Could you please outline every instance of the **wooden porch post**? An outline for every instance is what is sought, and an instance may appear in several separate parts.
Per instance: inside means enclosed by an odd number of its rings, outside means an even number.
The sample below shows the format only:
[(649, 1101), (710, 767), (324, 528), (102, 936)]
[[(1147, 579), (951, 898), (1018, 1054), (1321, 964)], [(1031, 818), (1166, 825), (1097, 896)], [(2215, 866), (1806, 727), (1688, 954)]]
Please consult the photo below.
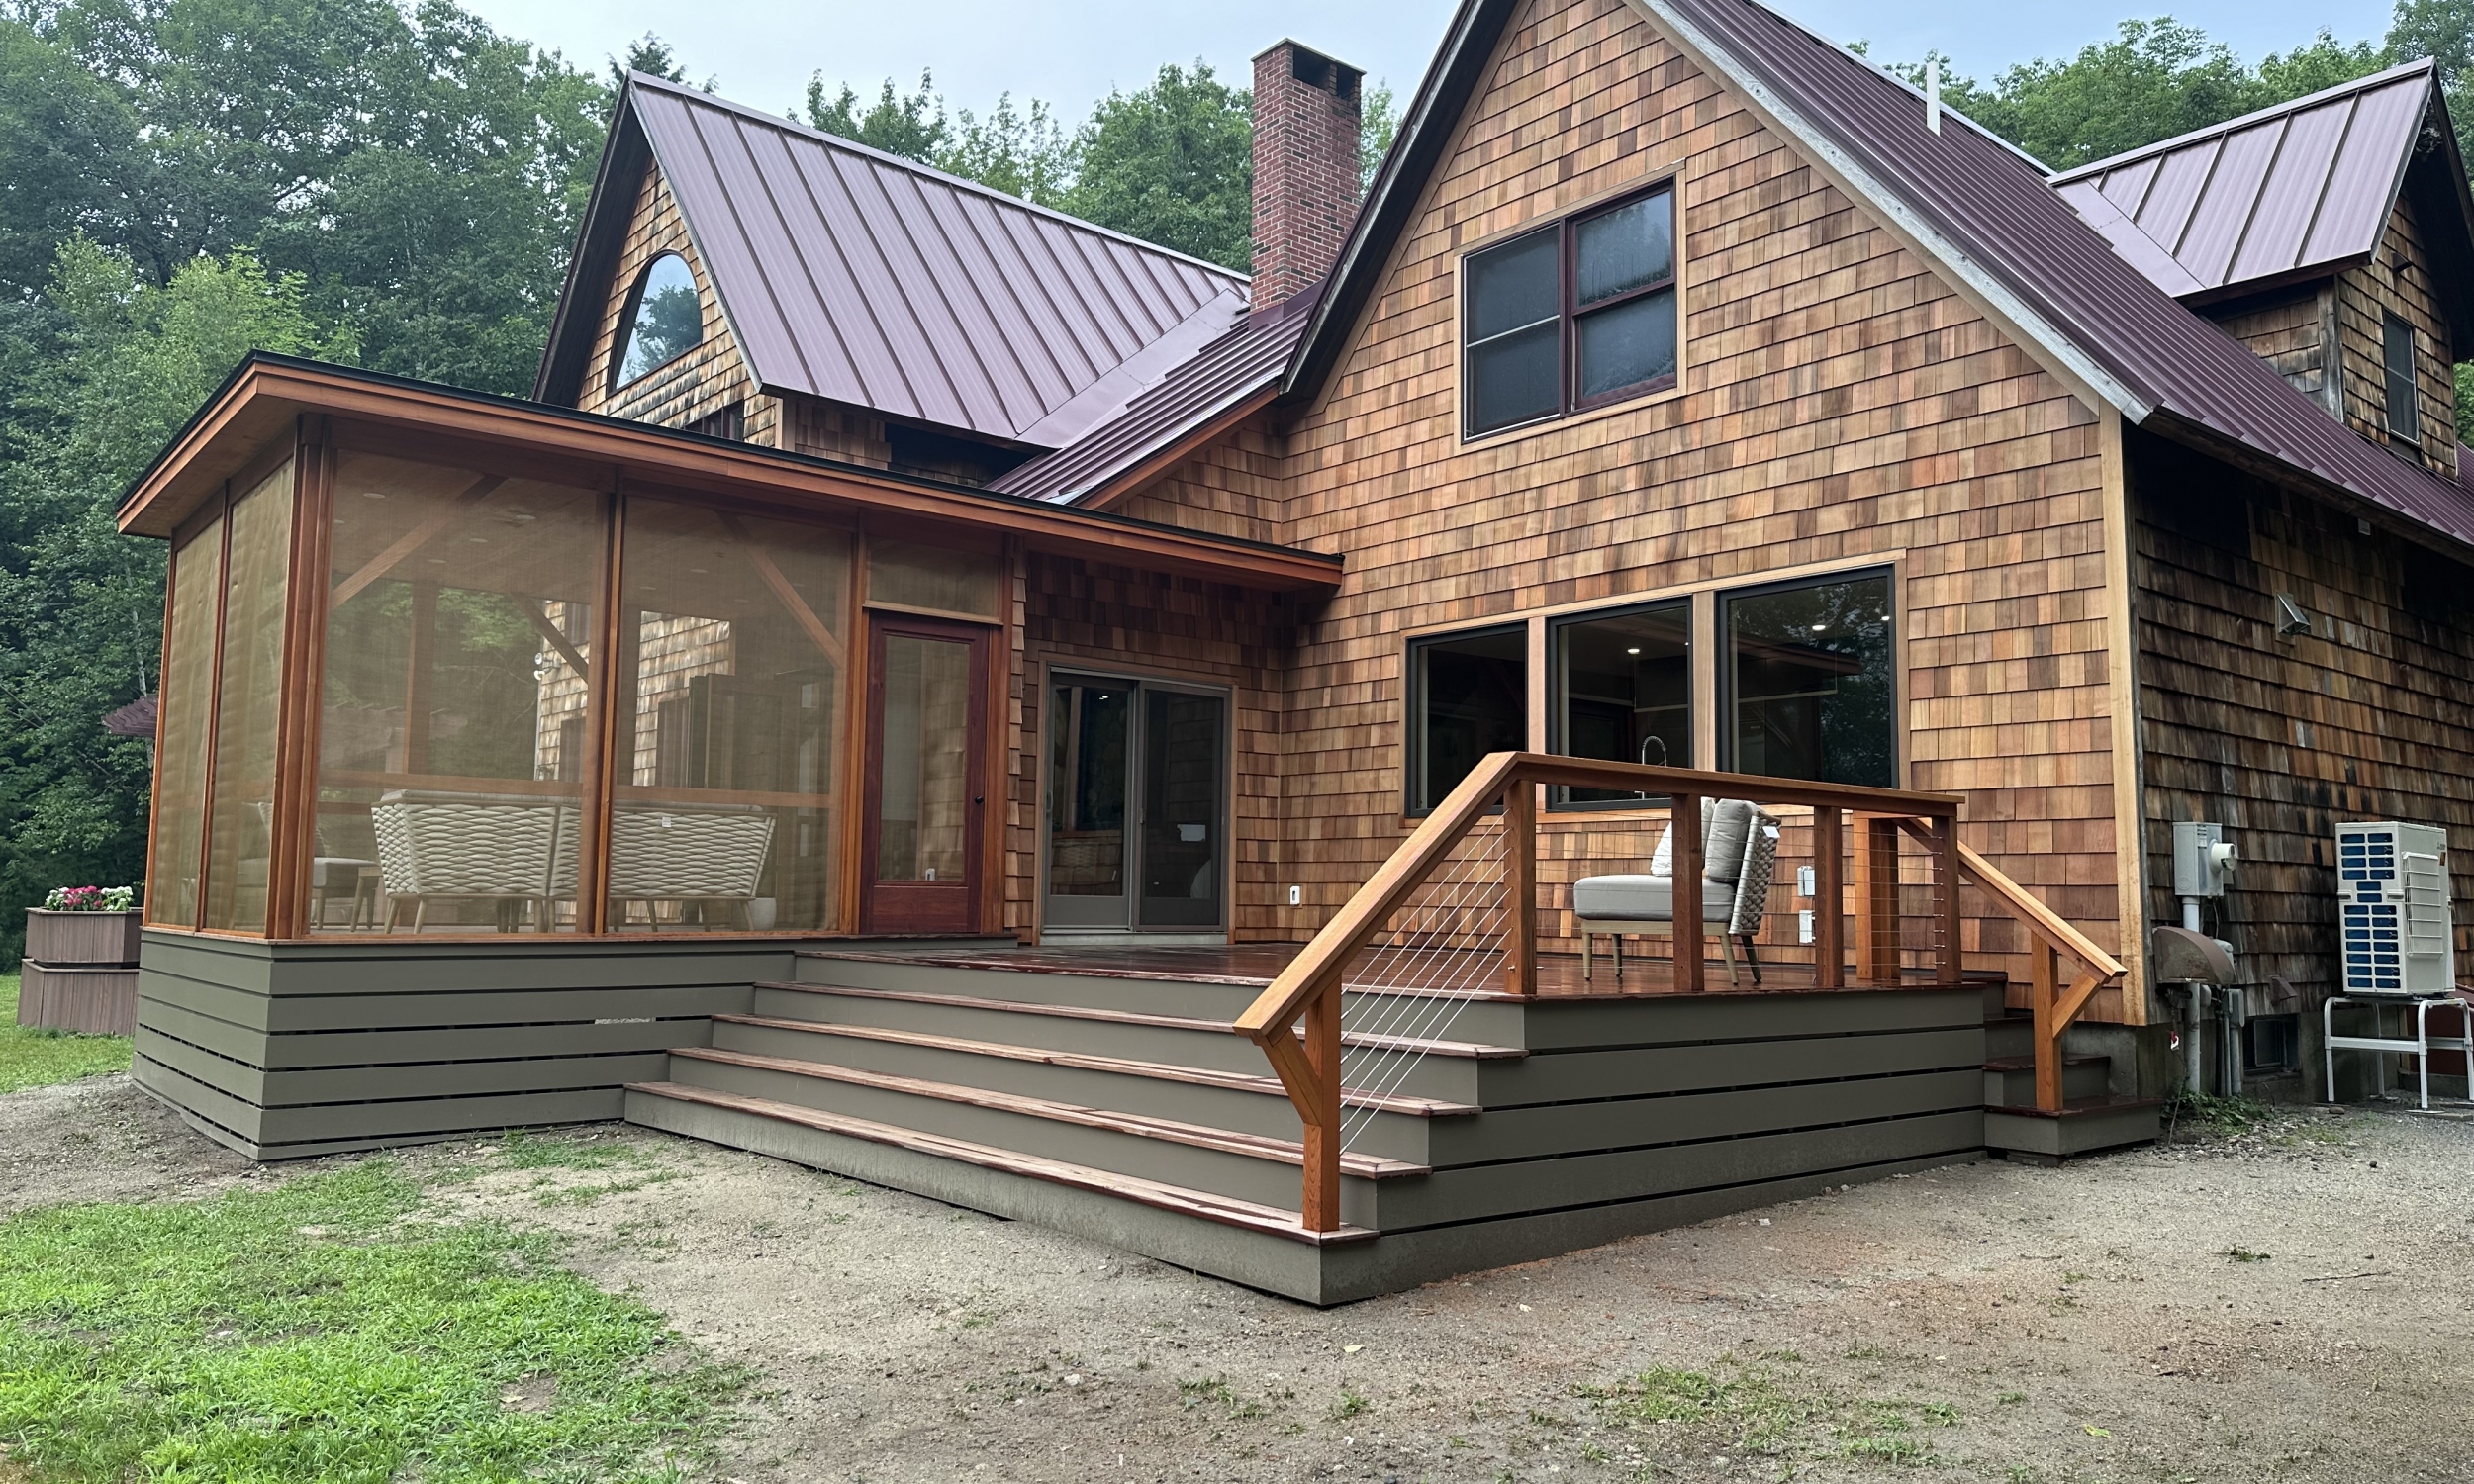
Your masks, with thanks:
[(2056, 1114), (2063, 1109), (2061, 1069), (2055, 1022), (2058, 971), (2056, 951), (2040, 937), (2034, 940), (2031, 995), (2034, 1045), (2036, 1099), (2039, 1110)]
[(1937, 956), (1937, 983), (1954, 986), (1962, 981), (1962, 958), (1959, 862), (1956, 819), (1954, 814), (1935, 820), (1934, 842), (1939, 895), (1938, 909), (1940, 945)]
[(1503, 831), (1508, 921), (1505, 939), (1506, 988), (1514, 994), (1533, 995), (1537, 992), (1536, 817), (1536, 786), (1522, 777), (1504, 794)]
[(1306, 1058), (1314, 1072), (1315, 1116), (1302, 1122), (1303, 1191), (1302, 1225), (1309, 1231), (1330, 1232), (1341, 1228), (1340, 1173), (1342, 1111), (1341, 978), (1337, 974), (1309, 1001), (1303, 1019)]
[(1829, 989), (1845, 986), (1843, 828), (1841, 811), (1837, 806), (1816, 807), (1813, 816), (1813, 853), (1815, 866), (1814, 924), (1817, 987)]
[(1702, 798), (1690, 792), (1677, 792), (1672, 799), (1670, 866), (1674, 986), (1680, 992), (1700, 992), (1704, 987), (1705, 925), (1702, 919), (1703, 875), (1702, 844)]
[(1856, 964), (1858, 980), (1868, 983), (1894, 982), (1899, 974), (1897, 839), (1895, 819), (1883, 816), (1857, 814), (1854, 881), (1857, 904)]

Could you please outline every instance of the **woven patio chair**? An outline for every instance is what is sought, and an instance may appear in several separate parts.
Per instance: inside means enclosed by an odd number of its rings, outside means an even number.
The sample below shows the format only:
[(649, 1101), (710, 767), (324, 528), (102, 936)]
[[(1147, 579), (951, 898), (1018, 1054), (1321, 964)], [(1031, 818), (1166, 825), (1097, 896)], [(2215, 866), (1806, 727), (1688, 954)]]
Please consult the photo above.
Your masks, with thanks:
[(553, 866), (573, 808), (557, 800), (523, 795), (390, 790), (371, 809), (383, 890), (387, 900), (386, 931), (395, 931), (409, 902), (413, 910), (413, 932), (422, 931), (432, 902), (486, 899), (501, 904), (500, 931), (513, 931), (521, 909), (529, 908), (537, 931), (550, 931)]
[(709, 805), (687, 808), (653, 805), (627, 805), (615, 810), (612, 822), (610, 897), (616, 906), (630, 902), (723, 903), (732, 909), (743, 926), (753, 927), (750, 910), (767, 864), (776, 821), (771, 812), (756, 806)]
[[(1702, 914), (1705, 924), (1718, 924), (1731, 985), (1739, 981), (1734, 944), (1740, 939), (1757, 986), (1762, 981), (1755, 944), (1774, 873), (1779, 827), (1775, 818), (1747, 800), (1723, 799), (1710, 802), (1704, 809)], [(1594, 937), (1604, 933), (1613, 939), (1617, 976), (1622, 973), (1622, 937), (1626, 934), (1673, 936), (1672, 825), (1661, 835), (1648, 875), (1610, 875), (1581, 878), (1573, 886), (1573, 909), (1582, 936), (1584, 980), (1592, 976)]]

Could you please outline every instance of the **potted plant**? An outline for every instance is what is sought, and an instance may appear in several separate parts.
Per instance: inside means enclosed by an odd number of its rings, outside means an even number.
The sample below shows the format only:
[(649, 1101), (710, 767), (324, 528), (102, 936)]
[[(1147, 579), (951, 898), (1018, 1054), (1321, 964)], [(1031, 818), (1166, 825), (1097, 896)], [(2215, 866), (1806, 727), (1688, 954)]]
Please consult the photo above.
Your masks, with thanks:
[(89, 885), (57, 887), (48, 894), (43, 907), (29, 909), (25, 957), (48, 968), (121, 968), (138, 964), (142, 913), (136, 908), (136, 888), (128, 886), (101, 887)]

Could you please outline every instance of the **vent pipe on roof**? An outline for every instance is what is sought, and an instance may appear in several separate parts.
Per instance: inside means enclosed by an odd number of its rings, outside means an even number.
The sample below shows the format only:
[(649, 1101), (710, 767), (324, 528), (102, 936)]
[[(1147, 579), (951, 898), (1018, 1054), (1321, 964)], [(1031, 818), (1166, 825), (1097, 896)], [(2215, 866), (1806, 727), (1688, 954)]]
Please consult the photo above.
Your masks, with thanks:
[(1320, 282), (1332, 268), (1352, 227), (1359, 208), (1362, 71), (1285, 40), (1254, 58), (1252, 236), (1252, 308), (1264, 311)]
[(1926, 64), (1926, 120), (1928, 129), (1938, 135), (1941, 131), (1942, 114), (1941, 105), (1941, 60), (1938, 55), (1929, 55)]

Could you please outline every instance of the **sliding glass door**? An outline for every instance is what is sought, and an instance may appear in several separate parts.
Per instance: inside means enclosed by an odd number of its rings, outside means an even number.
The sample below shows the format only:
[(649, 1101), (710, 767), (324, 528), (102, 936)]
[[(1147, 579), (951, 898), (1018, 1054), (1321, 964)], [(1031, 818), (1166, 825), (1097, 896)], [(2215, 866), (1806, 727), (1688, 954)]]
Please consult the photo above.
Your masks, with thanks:
[(1228, 700), (1222, 695), (1150, 682), (1060, 674), (1049, 690), (1044, 926), (1051, 929), (1217, 929), (1225, 925)]

